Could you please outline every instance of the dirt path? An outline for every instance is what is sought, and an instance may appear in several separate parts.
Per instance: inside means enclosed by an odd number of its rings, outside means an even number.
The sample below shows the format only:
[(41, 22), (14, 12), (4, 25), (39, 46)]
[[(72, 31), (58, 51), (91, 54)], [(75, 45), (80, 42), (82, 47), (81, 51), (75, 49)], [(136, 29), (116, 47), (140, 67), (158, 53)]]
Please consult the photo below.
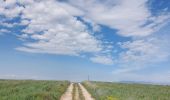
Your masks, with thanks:
[(83, 97), (84, 95), (85, 100), (94, 100), (96, 99), (92, 98), (88, 91), (83, 87), (85, 86), (82, 86), (79, 82), (79, 85), (82, 91)]
[(71, 83), (67, 90), (62, 96), (60, 99), (61, 100), (72, 100), (72, 95), (73, 87), (73, 83)]
[(75, 97), (74, 99), (76, 100), (80, 100), (79, 96), (79, 92), (82, 92), (78, 90), (78, 84), (75, 84), (75, 95), (74, 93)]

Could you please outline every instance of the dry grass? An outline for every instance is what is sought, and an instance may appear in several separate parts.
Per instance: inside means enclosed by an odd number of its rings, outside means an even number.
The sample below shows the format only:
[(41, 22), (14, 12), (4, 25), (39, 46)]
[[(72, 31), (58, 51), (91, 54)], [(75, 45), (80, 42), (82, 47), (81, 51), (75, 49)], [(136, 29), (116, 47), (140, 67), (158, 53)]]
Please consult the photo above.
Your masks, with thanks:
[(99, 82), (83, 82), (83, 84), (86, 88), (92, 95), (97, 100), (170, 100), (170, 86), (153, 85), (135, 84), (129, 84), (117, 83)]
[(59, 99), (64, 92), (65, 92), (69, 84), (69, 82), (67, 81), (42, 81), (24, 80), (0, 80), (0, 100), (59, 100)]

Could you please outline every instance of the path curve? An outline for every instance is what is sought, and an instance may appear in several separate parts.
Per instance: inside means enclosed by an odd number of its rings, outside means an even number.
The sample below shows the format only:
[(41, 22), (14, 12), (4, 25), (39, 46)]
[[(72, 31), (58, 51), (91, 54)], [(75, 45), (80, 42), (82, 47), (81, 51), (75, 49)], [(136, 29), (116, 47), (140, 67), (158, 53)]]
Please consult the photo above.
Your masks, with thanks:
[(71, 83), (66, 92), (61, 96), (60, 100), (72, 100), (72, 95), (73, 87), (73, 83)]
[(94, 100), (96, 99), (92, 98), (91, 94), (87, 91), (81, 83), (79, 83), (79, 85), (82, 91), (82, 93), (85, 98), (85, 100)]

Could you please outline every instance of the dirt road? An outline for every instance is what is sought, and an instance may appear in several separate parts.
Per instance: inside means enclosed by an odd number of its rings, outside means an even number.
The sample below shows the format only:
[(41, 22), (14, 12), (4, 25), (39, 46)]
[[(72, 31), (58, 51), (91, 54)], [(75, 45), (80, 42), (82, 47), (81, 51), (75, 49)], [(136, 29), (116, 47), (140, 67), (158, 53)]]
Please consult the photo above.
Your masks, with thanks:
[(81, 91), (79, 91), (78, 86), (78, 84), (76, 82), (74, 85), (74, 89), (73, 92), (74, 90), (73, 96), (73, 100), (81, 100), (80, 97), (80, 95), (79, 95)]
[[(77, 83), (73, 83), (71, 83), (67, 90), (63, 95), (60, 100), (71, 100), (75, 99), (76, 100), (80, 100), (81, 99), (80, 94), (84, 95), (83, 96), (83, 100), (94, 100), (96, 99), (92, 98), (88, 91), (85, 89), (83, 85), (80, 84), (82, 83), (78, 83), (78, 84), (77, 86), (74, 84), (77, 84)], [(75, 93), (73, 93), (73, 89), (75, 88), (74, 92), (75, 90)], [(78, 86), (80, 87), (80, 90), (78, 90)], [(73, 96), (74, 95), (74, 98)]]
[(91, 94), (85, 89), (83, 85), (82, 86), (80, 82), (79, 85), (82, 91), (82, 93), (84, 96), (85, 100), (94, 100), (96, 99), (92, 98)]
[(73, 83), (71, 83), (67, 90), (62, 96), (60, 100), (72, 100), (72, 95), (73, 87)]

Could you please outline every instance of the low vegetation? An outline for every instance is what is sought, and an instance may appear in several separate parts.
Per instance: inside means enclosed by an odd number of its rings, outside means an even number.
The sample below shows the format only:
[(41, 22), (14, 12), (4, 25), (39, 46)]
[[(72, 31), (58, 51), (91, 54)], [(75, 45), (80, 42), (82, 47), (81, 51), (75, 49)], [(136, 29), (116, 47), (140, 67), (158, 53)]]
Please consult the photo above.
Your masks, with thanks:
[(102, 82), (89, 82), (87, 81), (82, 83), (86, 88), (92, 95), (96, 100), (170, 100), (170, 86), (153, 85), (135, 84), (116, 83)]
[(61, 96), (66, 90), (67, 88), (70, 83), (67, 81), (43, 81), (25, 80), (0, 80), (0, 100), (59, 100)]

